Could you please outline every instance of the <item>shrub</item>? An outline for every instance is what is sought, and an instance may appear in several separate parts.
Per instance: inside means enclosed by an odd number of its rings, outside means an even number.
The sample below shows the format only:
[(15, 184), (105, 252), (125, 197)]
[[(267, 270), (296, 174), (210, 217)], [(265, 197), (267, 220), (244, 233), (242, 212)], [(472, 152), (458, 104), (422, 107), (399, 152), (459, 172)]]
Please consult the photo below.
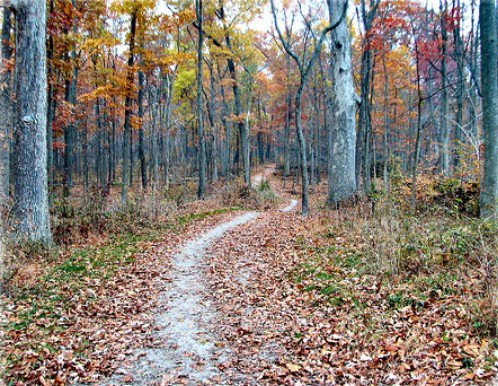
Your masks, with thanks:
[(224, 205), (241, 207), (258, 210), (264, 210), (274, 208), (281, 201), (272, 189), (268, 181), (264, 181), (258, 185), (257, 189), (250, 189), (241, 179), (237, 179), (233, 184), (228, 187), (225, 187), (222, 192), (222, 201)]

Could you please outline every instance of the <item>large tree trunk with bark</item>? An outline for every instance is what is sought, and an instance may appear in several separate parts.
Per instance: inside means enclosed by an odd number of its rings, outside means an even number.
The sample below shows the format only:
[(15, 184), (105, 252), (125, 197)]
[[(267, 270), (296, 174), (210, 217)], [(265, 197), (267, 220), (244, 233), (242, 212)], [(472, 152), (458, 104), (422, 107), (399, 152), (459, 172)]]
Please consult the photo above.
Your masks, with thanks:
[(245, 125), (242, 114), (242, 105), (235, 64), (232, 59), (228, 59), (228, 65), (232, 80), (232, 88), (234, 96), (235, 106), (235, 114), (237, 117), (237, 123), (239, 130), (239, 145), (237, 148), (242, 158), (244, 181), (247, 185), (250, 185), (250, 169), (249, 146), (249, 138), (246, 125)]
[(485, 150), (484, 159), (484, 175), (482, 180), (480, 201), (481, 217), (485, 218), (493, 216), (497, 216), (498, 212), (498, 49), (495, 0), (481, 0), (480, 5), (480, 18), (481, 48), (482, 58), (481, 63), (482, 83), (481, 87), (483, 110), (483, 125)]
[(14, 213), (16, 234), (20, 240), (51, 242), (51, 234), (48, 199), (46, 130), (47, 102), (46, 41), (46, 5), (45, 0), (18, 0), (12, 3), (16, 17), (16, 101), (15, 110), (16, 124), (14, 132), (14, 144), (16, 159), (14, 164), (15, 186), (15, 204)]
[(359, 128), (356, 149), (356, 172), (357, 186), (360, 186), (363, 182), (363, 189), (367, 194), (370, 188), (369, 184), (370, 172), (367, 165), (368, 161), (366, 157), (370, 156), (367, 153), (368, 135), (370, 130), (369, 109), (370, 98), (369, 96), (371, 73), (371, 54), (368, 47), (366, 47), (362, 55), (361, 66), (361, 105), (359, 111)]
[[(464, 57), (464, 49), (461, 34), (460, 22), (458, 19), (453, 34), (455, 56), (455, 60), (457, 67), (456, 103), (456, 112), (454, 128), (455, 140), (453, 155), (453, 164), (456, 172), (459, 172), (461, 162), (460, 157), (460, 151), (462, 138), (463, 114), (463, 106), (465, 83), (465, 79), (464, 70), (465, 66)], [(453, 0), (453, 9), (460, 9), (460, 0)]]
[[(243, 118), (242, 105), (238, 80), (237, 72), (234, 60), (229, 56), (227, 60), (229, 71), (232, 81), (232, 89), (234, 97), (235, 107), (235, 114), (237, 117), (237, 123), (239, 130), (239, 141), (240, 146), (237, 148), (242, 158), (243, 174), (245, 183), (250, 186), (250, 155), (249, 136), (248, 127), (244, 122)], [(223, 6), (222, 8), (221, 6), (220, 13), (225, 33), (225, 39), (226, 45), (230, 52), (233, 52), (232, 42), (228, 26), (226, 24)]]
[(208, 103), (209, 109), (209, 114), (211, 125), (213, 138), (213, 142), (212, 146), (213, 150), (212, 155), (213, 168), (212, 177), (212, 181), (215, 182), (219, 179), (219, 172), (221, 163), (220, 156), (221, 152), (220, 129), (219, 131), (218, 117), (216, 113), (216, 95), (214, 69), (212, 63), (209, 67), (210, 79), (210, 102)]
[[(231, 157), (231, 127), (230, 123), (228, 119), (229, 113), (229, 107), (227, 101), (224, 85), (220, 83), (220, 92), (222, 99), (222, 105), (221, 118), (222, 124), (225, 130), (225, 141), (223, 161), (225, 177), (227, 186), (230, 182), (231, 176), (231, 165), (230, 161)], [(220, 78), (221, 80), (221, 73)]]
[(384, 192), (389, 195), (390, 189), (390, 177), (389, 179), (391, 156), (391, 150), (389, 145), (390, 131), (390, 119), (389, 114), (390, 110), (389, 99), (389, 75), (387, 67), (386, 58), (386, 51), (384, 47), (382, 58), (383, 67), (384, 75), (384, 124), (383, 143), (384, 153), (383, 168), (383, 172)]
[[(355, 172), (356, 152), (356, 137), (355, 94), (351, 56), (351, 43), (346, 19), (332, 32), (331, 50), (332, 54), (331, 62), (332, 102), (331, 108), (333, 117), (329, 131), (328, 144), (329, 148), (328, 165), (328, 203), (335, 204), (349, 199), (356, 191), (356, 177)], [(329, 8), (331, 23), (333, 15), (339, 14), (342, 7), (342, 0), (329, 0)]]
[[(373, 23), (380, 1), (381, 0), (370, 0), (368, 8), (366, 0), (361, 0), (361, 17), (364, 29), (365, 36), (363, 40), (363, 51), (361, 61), (361, 104), (359, 114), (359, 127), (357, 139), (356, 154), (356, 183), (358, 188), (363, 183), (363, 189), (364, 193), (369, 194), (372, 188), (371, 175), (371, 157), (370, 150), (372, 135), (372, 124), (371, 105), (372, 99), (373, 73), (372, 64), (371, 30)], [(361, 177), (363, 174), (363, 181)]]
[(151, 174), (151, 185), (154, 191), (159, 188), (159, 153), (158, 149), (159, 137), (158, 132), (160, 109), (161, 91), (161, 87), (149, 87), (150, 125), (150, 152)]

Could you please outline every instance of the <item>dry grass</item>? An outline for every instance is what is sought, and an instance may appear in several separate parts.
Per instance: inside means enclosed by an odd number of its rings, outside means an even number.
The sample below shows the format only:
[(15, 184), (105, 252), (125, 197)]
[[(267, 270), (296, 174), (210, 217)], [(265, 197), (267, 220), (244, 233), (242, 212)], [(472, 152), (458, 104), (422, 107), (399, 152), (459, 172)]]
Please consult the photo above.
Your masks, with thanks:
[(112, 189), (108, 195), (94, 190), (85, 195), (78, 187), (69, 198), (55, 197), (51, 207), (51, 216), (54, 244), (49, 247), (34, 243), (20, 245), (8, 240), (4, 249), (0, 282), (5, 289), (33, 283), (48, 271), (65, 259), (72, 250), (106, 245), (123, 236), (130, 234), (136, 236), (162, 231), (176, 221), (181, 221), (201, 213), (214, 212), (226, 209), (225, 204), (215, 196), (211, 199), (200, 201), (196, 199), (195, 184), (189, 183), (185, 186), (173, 186), (168, 190), (155, 191), (136, 189), (129, 192), (129, 199), (127, 205), (122, 205), (118, 189)]
[(419, 209), (416, 216), (410, 211), (410, 188), (402, 184), (388, 197), (381, 194), (358, 203), (355, 207), (329, 211), (323, 203), (325, 199), (322, 195), (320, 200), (314, 199), (325, 219), (321, 234), (331, 239), (347, 254), (358, 256), (362, 262), (362, 269), (365, 274), (376, 276), (388, 286), (394, 288), (404, 288), (405, 292), (415, 291), (421, 293), (433, 290), (444, 295), (468, 292), (465, 303), (471, 321), (482, 333), (496, 336), (498, 307), (498, 224), (491, 221), (483, 221), (476, 217), (475, 208), (479, 204), (474, 184), (459, 184), (453, 180), (444, 182), (426, 179), (424, 183), (426, 190), (418, 192)]

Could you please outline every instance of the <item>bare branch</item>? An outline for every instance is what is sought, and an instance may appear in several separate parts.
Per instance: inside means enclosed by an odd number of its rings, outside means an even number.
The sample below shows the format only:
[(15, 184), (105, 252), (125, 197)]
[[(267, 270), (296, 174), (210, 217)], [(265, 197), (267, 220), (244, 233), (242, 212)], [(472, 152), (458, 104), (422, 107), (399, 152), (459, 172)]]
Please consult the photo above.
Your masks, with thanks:
[(275, 7), (274, 0), (271, 0), (271, 8), (274, 20), (275, 27), (280, 40), (285, 50), (296, 62), (301, 73), (303, 72), (303, 68), (302, 63), (299, 57), (291, 48), (288, 41), (285, 39), (280, 29), (276, 13), (276, 9)]
[[(345, 18), (348, 4), (348, 1), (345, 1), (342, 12), (338, 20), (334, 23), (324, 28), (321, 33), (318, 41), (308, 63), (305, 68), (303, 61), (292, 49), (288, 40), (285, 39), (279, 26), (274, 0), (271, 0), (271, 6), (275, 27), (280, 40), (286, 52), (296, 61), (303, 80), (307, 77), (313, 65), (321, 50), (324, 41), (328, 33), (338, 27)], [(307, 32), (311, 31), (311, 26), (305, 19), (305, 23), (307, 26)]]

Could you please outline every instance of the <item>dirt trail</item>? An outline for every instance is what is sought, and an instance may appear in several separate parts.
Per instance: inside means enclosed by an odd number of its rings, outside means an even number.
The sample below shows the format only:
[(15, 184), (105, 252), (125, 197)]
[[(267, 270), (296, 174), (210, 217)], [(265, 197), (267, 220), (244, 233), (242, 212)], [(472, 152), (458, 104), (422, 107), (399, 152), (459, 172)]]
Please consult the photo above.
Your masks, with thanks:
[(262, 182), (267, 180), (269, 175), (275, 172), (276, 168), (276, 164), (268, 164), (270, 165), (265, 165), (263, 170), (262, 173), (257, 174), (252, 177), (251, 181), (254, 186), (259, 186)]
[[(160, 347), (140, 350), (129, 363), (120, 369), (105, 385), (167, 385), (180, 383), (193, 385), (222, 383), (218, 366), (227, 360), (230, 354), (228, 349), (223, 348), (223, 343), (218, 345), (212, 323), (217, 319), (207, 292), (208, 284), (205, 279), (209, 266), (207, 257), (208, 251), (214, 247), (215, 242), (223, 238), (225, 233), (258, 217), (259, 212), (250, 212), (222, 224), (182, 246), (173, 258), (172, 270), (161, 301), (165, 308), (155, 320), (158, 327), (157, 336), (161, 342)], [(260, 185), (275, 169), (275, 165), (267, 165), (262, 173), (254, 176), (251, 182), (255, 185)], [(290, 204), (280, 211), (286, 212), (292, 211), (298, 204), (297, 200), (291, 200)]]
[(294, 210), (298, 205), (298, 200), (294, 199), (291, 199), (291, 201), (288, 206), (287, 206), (280, 210), (283, 212), (290, 212)]
[(135, 385), (172, 384), (183, 378), (190, 384), (203, 384), (216, 377), (218, 372), (217, 365), (223, 361), (226, 353), (216, 348), (216, 338), (210, 333), (211, 329), (210, 323), (213, 319), (213, 311), (206, 299), (205, 271), (209, 268), (205, 258), (205, 250), (216, 240), (222, 237), (224, 233), (257, 217), (258, 212), (249, 212), (214, 228), (198, 238), (184, 245), (174, 258), (171, 276), (162, 302), (168, 306), (165, 311), (159, 315), (156, 322), (160, 329), (157, 334), (162, 338), (165, 346), (158, 348), (153, 348), (142, 350), (136, 354), (137, 360), (125, 368), (118, 370), (117, 374), (106, 384), (111, 385), (131, 384)]

